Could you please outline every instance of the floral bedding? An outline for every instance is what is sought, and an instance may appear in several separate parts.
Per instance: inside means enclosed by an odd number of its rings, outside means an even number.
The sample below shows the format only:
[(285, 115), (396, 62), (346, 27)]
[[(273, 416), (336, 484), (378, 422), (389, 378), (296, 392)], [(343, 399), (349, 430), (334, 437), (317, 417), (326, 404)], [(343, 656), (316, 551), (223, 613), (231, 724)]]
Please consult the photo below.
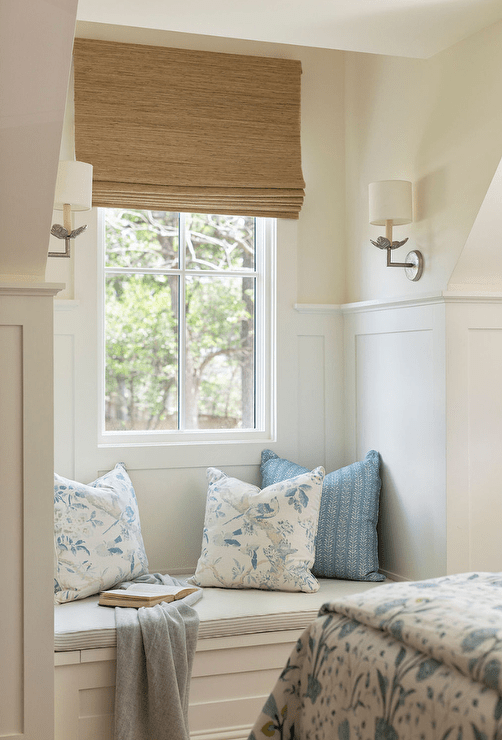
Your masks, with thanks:
[(442, 740), (502, 740), (502, 573), (469, 573), (417, 582), (389, 584), (324, 605), (317, 618), (303, 633), (255, 724), (249, 740)]

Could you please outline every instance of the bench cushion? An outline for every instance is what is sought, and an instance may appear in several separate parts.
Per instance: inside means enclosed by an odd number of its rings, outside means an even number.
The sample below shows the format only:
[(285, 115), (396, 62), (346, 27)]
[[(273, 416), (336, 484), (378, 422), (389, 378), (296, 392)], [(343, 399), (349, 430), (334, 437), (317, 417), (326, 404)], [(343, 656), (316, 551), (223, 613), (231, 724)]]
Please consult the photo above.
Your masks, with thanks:
[[(316, 616), (322, 604), (345, 595), (354, 594), (386, 583), (346, 581), (331, 579), (319, 579), (320, 589), (314, 593), (299, 593), (264, 591), (254, 589), (244, 590), (204, 588), (203, 598), (194, 606), (200, 616), (199, 639), (232, 636), (243, 634), (300, 629), (306, 628)], [(55, 651), (68, 651), (116, 646), (115, 619), (114, 609), (98, 605), (98, 595), (88, 598), (55, 606)], [(189, 576), (176, 576), (183, 579)]]

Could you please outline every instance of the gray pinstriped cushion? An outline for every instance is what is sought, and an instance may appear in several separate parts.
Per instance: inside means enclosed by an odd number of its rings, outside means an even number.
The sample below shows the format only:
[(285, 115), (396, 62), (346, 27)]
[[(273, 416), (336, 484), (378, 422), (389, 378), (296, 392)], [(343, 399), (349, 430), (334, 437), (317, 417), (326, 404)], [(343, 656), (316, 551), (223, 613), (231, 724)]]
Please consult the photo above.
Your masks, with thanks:
[[(378, 546), (376, 526), (378, 521), (379, 499), (381, 484), (379, 472), (380, 456), (375, 450), (370, 450), (363, 461), (357, 462), (326, 475), (323, 483), (316, 543), (315, 560), (312, 572), (318, 577), (366, 581), (382, 581), (386, 577), (378, 572)], [(262, 488), (309, 470), (280, 457), (270, 450), (263, 450), (261, 460)]]

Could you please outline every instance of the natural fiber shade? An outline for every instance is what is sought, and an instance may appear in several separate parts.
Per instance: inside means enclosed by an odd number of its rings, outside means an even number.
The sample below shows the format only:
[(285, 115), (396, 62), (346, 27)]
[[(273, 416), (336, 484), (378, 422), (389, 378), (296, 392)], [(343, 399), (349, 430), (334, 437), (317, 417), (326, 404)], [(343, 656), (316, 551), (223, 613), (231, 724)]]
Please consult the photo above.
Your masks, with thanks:
[(75, 146), (78, 159), (92, 163), (94, 170), (93, 205), (98, 206), (296, 218), (302, 206), (305, 186), (301, 170), (300, 121), (301, 63), (293, 60), (215, 53), (76, 38), (74, 46), (75, 85)]

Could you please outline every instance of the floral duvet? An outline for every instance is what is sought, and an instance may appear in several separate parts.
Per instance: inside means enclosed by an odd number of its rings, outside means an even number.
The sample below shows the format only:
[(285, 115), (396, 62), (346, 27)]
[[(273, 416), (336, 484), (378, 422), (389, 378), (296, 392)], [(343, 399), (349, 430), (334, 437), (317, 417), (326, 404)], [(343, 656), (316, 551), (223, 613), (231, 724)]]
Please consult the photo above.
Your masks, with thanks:
[(303, 633), (255, 724), (249, 740), (432, 740), (479, 740), (502, 739), (502, 573), (470, 573), (418, 582), (390, 584), (324, 605), (315, 621)]

